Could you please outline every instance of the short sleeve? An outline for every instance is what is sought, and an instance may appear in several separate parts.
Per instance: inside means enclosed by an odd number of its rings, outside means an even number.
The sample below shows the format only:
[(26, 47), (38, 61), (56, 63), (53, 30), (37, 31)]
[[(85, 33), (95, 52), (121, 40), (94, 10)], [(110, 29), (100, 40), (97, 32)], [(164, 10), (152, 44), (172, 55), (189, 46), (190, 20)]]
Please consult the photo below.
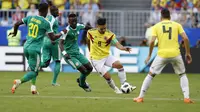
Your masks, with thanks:
[(119, 41), (116, 39), (116, 35), (115, 34), (111, 35), (113, 36), (112, 39), (111, 43), (114, 45)]
[(28, 21), (31, 16), (26, 16), (28, 17), (22, 18), (22, 22), (27, 25)]
[(178, 26), (178, 33), (180, 34), (184, 32), (185, 32), (183, 28), (179, 23)]
[(79, 24), (78, 22), (78, 27), (79, 25), (80, 29), (84, 29), (85, 27), (85, 25), (83, 24)]
[(152, 29), (152, 36), (156, 36), (157, 38), (156, 27), (157, 26), (153, 26)]

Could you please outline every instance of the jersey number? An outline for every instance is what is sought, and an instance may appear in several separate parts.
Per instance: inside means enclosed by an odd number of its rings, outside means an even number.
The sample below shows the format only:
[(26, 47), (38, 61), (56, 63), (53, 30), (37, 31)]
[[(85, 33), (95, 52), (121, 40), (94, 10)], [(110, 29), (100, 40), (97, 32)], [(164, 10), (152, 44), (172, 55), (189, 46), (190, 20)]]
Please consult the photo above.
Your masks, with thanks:
[(101, 41), (98, 41), (98, 46), (101, 47)]
[(167, 31), (165, 26), (163, 26), (163, 33), (168, 33), (169, 35), (169, 40), (171, 40), (172, 31), (172, 27), (169, 27), (169, 31), (168, 29)]
[(38, 36), (38, 29), (39, 29), (37, 24), (29, 23), (28, 26), (29, 27), (28, 36), (35, 38)]

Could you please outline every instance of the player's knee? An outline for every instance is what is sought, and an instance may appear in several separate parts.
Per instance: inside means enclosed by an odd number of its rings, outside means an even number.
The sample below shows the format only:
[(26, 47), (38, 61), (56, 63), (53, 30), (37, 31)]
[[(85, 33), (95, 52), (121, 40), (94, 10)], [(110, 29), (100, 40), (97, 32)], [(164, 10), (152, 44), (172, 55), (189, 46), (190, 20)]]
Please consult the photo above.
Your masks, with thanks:
[(123, 68), (123, 65), (118, 61), (117, 61), (112, 64), (113, 68), (115, 68), (119, 69)]
[(93, 67), (91, 66), (90, 65), (87, 69), (88, 73), (91, 73), (93, 71)]
[(47, 61), (43, 63), (42, 63), (41, 67), (44, 68), (48, 67), (50, 63), (50, 60)]
[(153, 77), (157, 76), (156, 75), (155, 73), (149, 72), (148, 74), (152, 76)]
[(109, 73), (105, 73), (103, 76), (107, 81), (111, 80), (111, 75), (110, 77)]

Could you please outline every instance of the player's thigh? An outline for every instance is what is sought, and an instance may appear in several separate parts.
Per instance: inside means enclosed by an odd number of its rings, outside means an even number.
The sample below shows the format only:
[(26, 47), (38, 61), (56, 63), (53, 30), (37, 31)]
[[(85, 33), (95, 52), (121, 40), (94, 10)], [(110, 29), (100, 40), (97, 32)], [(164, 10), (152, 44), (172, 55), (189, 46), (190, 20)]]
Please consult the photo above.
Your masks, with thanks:
[(32, 70), (30, 71), (34, 71), (37, 72), (40, 66), (40, 54), (34, 50), (29, 50), (28, 53), (29, 55), (28, 60), (29, 68)]
[(61, 51), (59, 47), (59, 44), (54, 44), (56, 45), (53, 45), (51, 49), (52, 55), (53, 60), (61, 60)]
[(171, 63), (176, 74), (181, 74), (185, 73), (185, 66), (181, 55), (180, 55), (176, 57), (171, 60)]
[(100, 76), (104, 76), (107, 71), (105, 66), (106, 58), (99, 60), (91, 60), (91, 63), (94, 68), (97, 72), (98, 74), (99, 72)]
[(24, 55), (28, 61), (29, 56), (28, 49), (24, 48)]
[(71, 59), (67, 59), (63, 57), (66, 62), (67, 63), (75, 69), (77, 69), (82, 66), (83, 66), (81, 62), (76, 58), (76, 56), (69, 55), (71, 56)]
[(153, 74), (160, 74), (165, 66), (169, 63), (168, 59), (162, 58), (158, 56), (157, 55), (153, 62), (150, 68), (150, 72)]
[(111, 67), (113, 67), (113, 63), (117, 62), (118, 60), (113, 56), (108, 56), (106, 59), (105, 65)]
[(51, 60), (51, 48), (47, 45), (44, 44), (42, 48), (41, 49), (41, 62), (44, 62), (45, 63)]
[(81, 54), (76, 55), (76, 57), (82, 65), (88, 64), (89, 62), (89, 61), (84, 55), (80, 53)]

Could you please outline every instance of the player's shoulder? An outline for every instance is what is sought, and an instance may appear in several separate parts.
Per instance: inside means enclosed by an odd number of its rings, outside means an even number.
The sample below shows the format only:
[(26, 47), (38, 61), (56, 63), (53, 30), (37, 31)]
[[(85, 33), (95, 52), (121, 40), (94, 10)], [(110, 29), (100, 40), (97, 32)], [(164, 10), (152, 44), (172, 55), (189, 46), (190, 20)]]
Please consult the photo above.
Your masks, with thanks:
[(77, 27), (84, 27), (86, 25), (79, 23), (77, 23)]
[(105, 33), (108, 35), (113, 35), (114, 33), (110, 30), (108, 29), (107, 28)]
[(182, 26), (180, 23), (173, 21), (172, 20), (172, 24), (178, 26)]
[(95, 33), (99, 30), (96, 28), (91, 28), (93, 29), (89, 29), (88, 32), (91, 33)]

